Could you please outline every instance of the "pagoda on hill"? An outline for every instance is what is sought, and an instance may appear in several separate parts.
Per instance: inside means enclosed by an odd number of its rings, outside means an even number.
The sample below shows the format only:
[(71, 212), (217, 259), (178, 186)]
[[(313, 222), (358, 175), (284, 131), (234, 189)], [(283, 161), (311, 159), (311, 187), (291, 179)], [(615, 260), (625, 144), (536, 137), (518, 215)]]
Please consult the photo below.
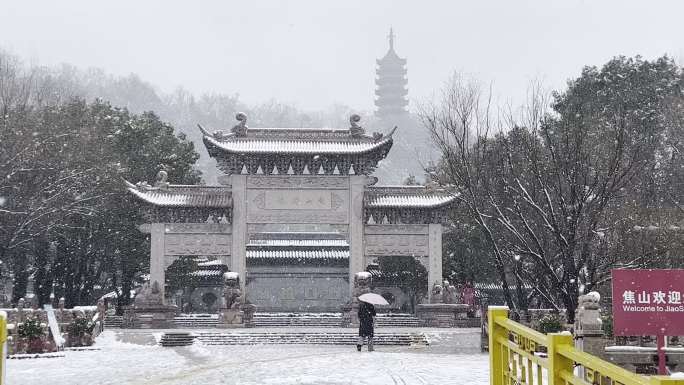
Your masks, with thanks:
[(390, 29), (389, 40), (389, 49), (383, 58), (376, 60), (377, 66), (376, 72), (377, 76), (376, 81), (376, 92), (377, 98), (374, 103), (377, 107), (376, 115), (382, 119), (397, 117), (401, 117), (407, 114), (406, 106), (408, 105), (408, 101), (406, 97), (408, 93), (407, 84), (407, 80), (406, 59), (398, 56), (394, 49), (394, 34), (392, 29)]

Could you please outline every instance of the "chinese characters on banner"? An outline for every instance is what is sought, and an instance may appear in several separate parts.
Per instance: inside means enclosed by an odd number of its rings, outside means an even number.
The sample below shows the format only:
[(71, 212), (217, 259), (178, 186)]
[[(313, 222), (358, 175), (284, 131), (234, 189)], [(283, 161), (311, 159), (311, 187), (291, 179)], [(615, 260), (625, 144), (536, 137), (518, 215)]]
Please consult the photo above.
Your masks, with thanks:
[(684, 270), (625, 270), (617, 269), (612, 271), (613, 314), (614, 334), (622, 336), (653, 335), (684, 335), (684, 301), (682, 297), (684, 293)]

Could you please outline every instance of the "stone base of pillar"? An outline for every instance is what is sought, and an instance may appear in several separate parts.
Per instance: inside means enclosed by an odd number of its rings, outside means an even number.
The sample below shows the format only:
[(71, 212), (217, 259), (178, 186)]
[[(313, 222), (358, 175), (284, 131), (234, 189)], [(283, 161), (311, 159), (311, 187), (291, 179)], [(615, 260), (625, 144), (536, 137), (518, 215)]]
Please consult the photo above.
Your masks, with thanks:
[(255, 314), (257, 307), (256, 305), (249, 303), (248, 304), (244, 304), (240, 307), (243, 313), (243, 319), (244, 327), (250, 328), (255, 326), (254, 314)]
[(590, 354), (596, 357), (604, 359), (606, 358), (606, 354), (605, 350), (608, 341), (605, 339), (603, 333), (599, 334), (590, 334), (586, 333), (581, 336), (576, 336), (576, 347), (582, 351)]
[(341, 307), (342, 317), (341, 327), (359, 327), (359, 323), (358, 314), (359, 304), (357, 299), (353, 301), (345, 304)]
[(416, 307), (416, 317), (420, 319), (424, 326), (445, 328), (458, 326), (460, 320), (467, 319), (467, 313), (470, 308), (470, 306), (466, 304), (449, 304), (437, 303), (435, 304), (418, 304)]
[(175, 316), (178, 314), (178, 308), (174, 305), (158, 305), (153, 307), (140, 307), (132, 306), (124, 307), (124, 321), (122, 326), (126, 328), (145, 329), (168, 329), (176, 327), (174, 320)]
[(219, 313), (219, 317), (217, 327), (220, 328), (237, 328), (244, 327), (244, 312), (238, 309), (230, 309), (222, 308)]
[(219, 317), (217, 327), (220, 328), (232, 328), (253, 327), (255, 326), (254, 315), (256, 311), (256, 305), (252, 304), (244, 304), (239, 307), (239, 309), (232, 309), (222, 308), (219, 313)]
[(585, 295), (581, 295), (578, 299), (578, 306), (575, 313), (574, 335), (576, 348), (597, 357), (605, 359), (605, 350), (606, 342), (604, 335), (599, 302), (600, 302), (600, 295), (596, 292), (591, 292)]
[(341, 307), (342, 313), (342, 318), (341, 327), (358, 327), (360, 323), (358, 317), (359, 302), (358, 297), (364, 294), (371, 292), (370, 286), (371, 284), (371, 274), (365, 271), (361, 271), (354, 274), (351, 300)]

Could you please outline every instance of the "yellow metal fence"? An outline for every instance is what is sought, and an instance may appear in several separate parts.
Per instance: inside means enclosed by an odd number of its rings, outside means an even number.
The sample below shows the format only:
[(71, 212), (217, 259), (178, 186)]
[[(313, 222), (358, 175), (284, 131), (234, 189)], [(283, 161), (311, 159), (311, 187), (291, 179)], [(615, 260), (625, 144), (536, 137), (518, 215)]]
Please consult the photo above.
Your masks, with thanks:
[(7, 330), (7, 314), (3, 312), (0, 312), (0, 385), (5, 385), (6, 369), (6, 365), (7, 345), (6, 343), (8, 335)]
[(488, 307), (488, 328), (490, 371), (490, 385), (646, 385), (684, 385), (684, 379), (662, 376), (642, 376), (628, 371), (575, 348), (571, 333), (559, 333), (543, 334), (509, 319), (507, 307)]

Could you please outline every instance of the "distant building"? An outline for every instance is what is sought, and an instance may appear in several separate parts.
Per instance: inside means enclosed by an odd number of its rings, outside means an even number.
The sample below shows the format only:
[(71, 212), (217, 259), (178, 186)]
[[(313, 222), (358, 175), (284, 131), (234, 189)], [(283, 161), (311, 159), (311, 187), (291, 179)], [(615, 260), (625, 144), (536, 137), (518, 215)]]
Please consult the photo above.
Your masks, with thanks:
[(408, 104), (407, 96), (408, 92), (407, 86), (406, 67), (407, 62), (405, 58), (400, 58), (394, 49), (394, 34), (392, 29), (390, 29), (389, 40), (389, 49), (385, 55), (380, 59), (376, 60), (377, 66), (376, 72), (377, 76), (376, 81), (376, 92), (377, 98), (374, 103), (377, 107), (376, 114), (380, 119), (387, 120), (401, 119), (408, 114), (406, 108)]
[(395, 136), (394, 149), (380, 166), (376, 174), (382, 183), (391, 184), (402, 184), (412, 178), (416, 182), (420, 182), (417, 178), (421, 179), (425, 172), (424, 168), (428, 165), (435, 162), (439, 157), (432, 142), (428, 131), (422, 125), (418, 117), (408, 111), (408, 97), (406, 59), (399, 57), (394, 48), (395, 38), (394, 32), (391, 28), (388, 36), (389, 42), (389, 49), (381, 59), (376, 60), (375, 94), (377, 95), (375, 102), (377, 108), (375, 114), (378, 126), (388, 129), (395, 126), (399, 128)]

